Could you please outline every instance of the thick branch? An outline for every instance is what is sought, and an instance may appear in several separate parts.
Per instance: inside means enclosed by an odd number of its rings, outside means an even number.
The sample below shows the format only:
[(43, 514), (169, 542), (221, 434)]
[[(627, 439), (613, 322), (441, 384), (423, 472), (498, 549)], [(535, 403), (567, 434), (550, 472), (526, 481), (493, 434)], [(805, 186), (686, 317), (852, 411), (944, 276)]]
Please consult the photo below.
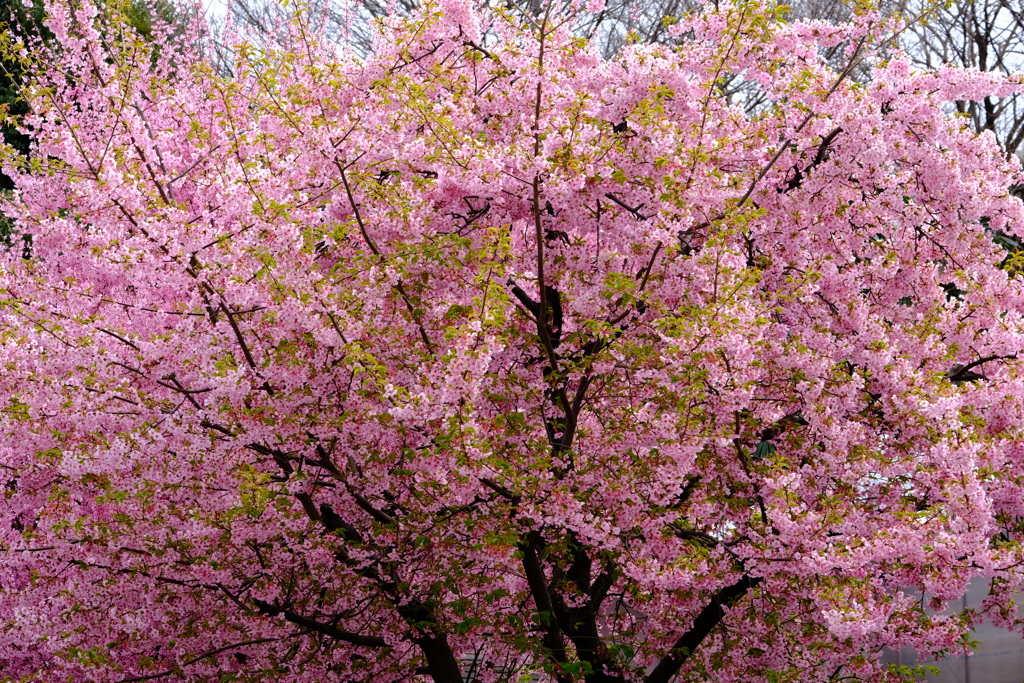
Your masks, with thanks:
[(629, 212), (637, 221), (645, 221), (652, 216), (642, 214), (639, 210), (645, 206), (644, 202), (635, 207), (631, 207), (617, 197), (612, 193), (610, 192), (603, 195), (612, 201), (622, 208)]
[(543, 642), (556, 666), (568, 662), (562, 634), (555, 613), (555, 609), (548, 591), (548, 583), (538, 555), (538, 548), (540, 544), (539, 533), (534, 530), (521, 544), (522, 562), (529, 587), (542, 623), (540, 625), (544, 631)]
[(795, 173), (794, 177), (787, 181), (786, 186), (778, 189), (778, 193), (786, 193), (795, 189), (801, 187), (804, 178), (813, 170), (827, 159), (830, 145), (843, 130), (841, 127), (836, 127), (829, 133), (823, 137), (815, 157), (805, 168), (801, 169), (794, 165)]
[(287, 621), (308, 630), (325, 635), (335, 640), (350, 643), (358, 646), (378, 648), (389, 647), (388, 643), (384, 638), (376, 636), (368, 636), (345, 631), (302, 615), (291, 609), (278, 607), (258, 599), (253, 600), (260, 613), (270, 616), (283, 615)]
[(396, 606), (397, 613), (418, 633), (410, 639), (419, 647), (427, 661), (427, 666), (430, 674), (436, 683), (463, 683), (461, 670), (445, 634), (438, 632), (436, 617), (430, 607), (414, 599)]
[(724, 607), (731, 605), (741, 598), (752, 588), (763, 582), (763, 578), (744, 575), (739, 581), (718, 591), (712, 598), (710, 602), (695, 619), (690, 629), (679, 637), (670, 651), (647, 677), (643, 683), (668, 683), (675, 675), (711, 631), (721, 622), (725, 615)]
[(618, 574), (617, 569), (613, 563), (607, 562), (601, 575), (590, 585), (593, 562), (584, 546), (574, 536), (573, 541), (573, 560), (564, 576), (574, 584), (576, 589), (588, 596), (587, 602), (581, 607), (569, 607), (556, 591), (552, 593), (557, 615), (564, 631), (574, 645), (579, 659), (590, 664), (592, 672), (586, 676), (587, 683), (622, 683), (626, 678), (601, 635), (597, 619), (601, 606)]
[(972, 381), (985, 378), (983, 374), (973, 372), (973, 369), (985, 363), (996, 360), (1007, 360), (1016, 359), (1017, 354), (1012, 354), (1004, 356), (996, 355), (991, 355), (977, 359), (966, 364), (960, 364), (956, 365), (949, 371), (946, 374), (947, 379), (954, 383), (959, 383), (967, 381)]

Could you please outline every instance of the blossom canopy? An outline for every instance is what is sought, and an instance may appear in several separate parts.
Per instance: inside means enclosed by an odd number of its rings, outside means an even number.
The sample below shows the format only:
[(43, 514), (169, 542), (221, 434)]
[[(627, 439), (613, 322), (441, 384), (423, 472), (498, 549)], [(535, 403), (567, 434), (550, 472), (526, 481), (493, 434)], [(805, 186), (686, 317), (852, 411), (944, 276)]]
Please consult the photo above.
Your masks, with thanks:
[[(944, 103), (1012, 92), (1017, 80), (955, 69), (911, 73), (906, 57), (887, 48), (901, 24), (864, 10), (846, 25), (786, 20), (785, 9), (753, 0), (709, 4), (671, 26), (672, 45), (630, 45), (609, 60), (575, 30), (584, 9), (521, 15), (445, 0), (380, 24), (371, 55), (321, 43), (301, 11), (275, 42), (239, 43), (230, 75), (215, 72), (202, 56), (199, 30), (164, 31), (160, 50), (130, 34), (103, 6), (48, 1), (48, 42), (6, 47), (25, 62), (31, 158), (4, 154), (16, 191), (3, 208), (27, 242), (0, 262), (0, 466), (5, 487), (0, 509), (0, 679), (14, 681), (290, 681), (511, 680), (535, 672), (560, 682), (901, 680), (913, 673), (879, 664), (882, 647), (960, 654), (975, 619), (1021, 629), (1010, 599), (1022, 583), (1024, 508), (1023, 288), (1001, 241), (1024, 217), (1009, 188), (1021, 180), (1019, 164), (945, 110)], [(942, 612), (978, 576), (992, 584), (981, 611)], [(720, 94), (725, 79), (743, 79), (764, 101), (755, 111)], [(845, 64), (835, 68), (821, 54), (845, 45)]]

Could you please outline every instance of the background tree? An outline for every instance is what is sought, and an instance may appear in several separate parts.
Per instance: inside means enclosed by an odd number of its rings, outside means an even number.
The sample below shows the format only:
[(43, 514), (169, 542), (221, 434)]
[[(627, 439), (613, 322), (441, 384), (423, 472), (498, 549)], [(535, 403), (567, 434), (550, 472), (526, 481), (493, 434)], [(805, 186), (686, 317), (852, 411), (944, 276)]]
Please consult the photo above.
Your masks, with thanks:
[[(705, 7), (666, 30), (674, 45), (628, 44), (611, 59), (575, 31), (587, 18), (548, 7), (531, 14), (448, 1), (385, 21), (367, 54), (319, 42), (301, 15), (270, 40), (238, 45), (229, 74), (211, 67), (194, 24), (158, 52), (92, 5), (48, 4), (53, 41), (29, 57), (27, 126), (34, 138), (30, 174), (5, 151), (19, 193), (4, 209), (35, 240), (32, 259), (8, 257), (0, 270), (0, 465), (7, 481), (0, 507), (0, 674), (10, 681), (138, 681), (168, 678), (305, 681), (462, 681), (459, 657), (473, 655), (481, 682), (543, 671), (559, 682), (904, 680), (914, 672), (883, 669), (880, 648), (910, 646), (936, 656), (959, 651), (975, 618), (1020, 628), (1011, 599), (1022, 583), (1024, 381), (1017, 358), (1024, 344), (1024, 298), (987, 233), (1021, 220), (1021, 204), (1005, 190), (1020, 177), (1019, 164), (947, 111), (946, 103), (1008, 96), (1019, 83), (976, 71), (913, 72), (910, 58), (888, 53), (896, 26), (875, 13), (854, 14), (845, 26), (791, 20), (788, 10), (747, 0)], [(939, 611), (979, 576), (992, 582), (982, 611), (935, 617), (911, 596), (927, 590)], [(764, 93), (758, 115), (721, 97), (722, 74), (742, 74)]]

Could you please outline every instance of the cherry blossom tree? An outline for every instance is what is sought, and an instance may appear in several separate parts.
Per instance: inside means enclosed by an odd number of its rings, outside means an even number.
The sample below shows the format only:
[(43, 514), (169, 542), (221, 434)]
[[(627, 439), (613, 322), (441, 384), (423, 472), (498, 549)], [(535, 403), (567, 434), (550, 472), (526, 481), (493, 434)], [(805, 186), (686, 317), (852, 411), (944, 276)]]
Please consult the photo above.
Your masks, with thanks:
[[(3, 210), (32, 241), (31, 259), (11, 252), (0, 265), (2, 544), (0, 575), (0, 676), (9, 681), (287, 681), (516, 680), (533, 673), (559, 682), (904, 680), (915, 672), (878, 664), (882, 647), (962, 654), (971, 623), (984, 619), (1024, 631), (1010, 600), (1022, 582), (1024, 514), (1024, 380), (1017, 357), (1024, 346), (1024, 292), (991, 237), (1024, 218), (1007, 190), (1022, 174), (990, 133), (974, 134), (943, 105), (1012, 94), (1019, 80), (955, 68), (913, 73), (908, 57), (880, 52), (904, 27), (865, 9), (844, 24), (784, 20), (785, 10), (753, 0), (709, 4), (668, 28), (678, 46), (631, 44), (609, 59), (574, 29), (602, 7), (480, 12), (459, 0), (441, 0), (380, 24), (366, 56), (319, 41), (299, 12), (277, 41), (238, 46), (229, 76), (203, 62), (197, 28), (166, 33), (162, 49), (117, 29), (89, 2), (47, 4), (54, 49), (9, 46), (30, 75), (21, 127), (34, 141), (30, 161), (8, 150), (4, 168), (17, 190)], [(718, 95), (723, 78), (755, 81), (768, 102), (755, 116)], [(992, 585), (982, 611), (944, 612), (978, 576)], [(845, 43), (842, 65), (822, 56)]]

